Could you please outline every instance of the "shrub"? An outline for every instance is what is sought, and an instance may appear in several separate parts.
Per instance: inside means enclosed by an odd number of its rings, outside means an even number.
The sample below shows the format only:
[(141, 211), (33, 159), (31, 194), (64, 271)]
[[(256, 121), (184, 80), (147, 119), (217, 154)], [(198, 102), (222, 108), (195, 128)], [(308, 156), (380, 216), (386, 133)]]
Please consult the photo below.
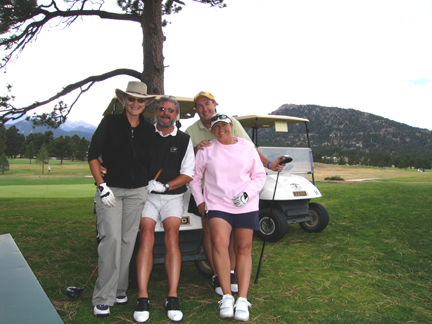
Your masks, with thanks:
[(343, 181), (344, 179), (339, 176), (332, 176), (330, 177), (325, 177), (324, 180), (330, 180)]

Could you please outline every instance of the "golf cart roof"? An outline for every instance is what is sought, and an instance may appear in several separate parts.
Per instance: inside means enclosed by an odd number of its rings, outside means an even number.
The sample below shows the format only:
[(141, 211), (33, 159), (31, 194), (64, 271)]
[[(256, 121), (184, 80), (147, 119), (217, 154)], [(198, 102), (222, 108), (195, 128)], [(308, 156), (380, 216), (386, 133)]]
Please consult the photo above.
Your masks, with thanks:
[[(175, 96), (175, 97), (179, 103), (180, 107), (180, 118), (183, 119), (191, 118), (195, 115), (196, 111), (194, 105), (193, 98)], [(103, 114), (104, 115), (112, 113), (114, 110), (114, 105), (119, 114), (123, 112), (124, 108), (121, 102), (115, 96), (110, 102)], [(145, 107), (143, 114), (146, 119), (153, 119), (157, 101), (163, 96), (161, 95), (157, 95), (154, 101), (150, 105)]]
[(245, 116), (237, 117), (239, 116), (234, 116), (241, 124), (244, 127), (253, 127), (255, 128), (257, 124), (259, 128), (269, 128), (273, 127), (276, 123), (294, 124), (299, 123), (309, 122), (309, 120), (304, 118), (295, 117), (280, 115), (249, 115)]

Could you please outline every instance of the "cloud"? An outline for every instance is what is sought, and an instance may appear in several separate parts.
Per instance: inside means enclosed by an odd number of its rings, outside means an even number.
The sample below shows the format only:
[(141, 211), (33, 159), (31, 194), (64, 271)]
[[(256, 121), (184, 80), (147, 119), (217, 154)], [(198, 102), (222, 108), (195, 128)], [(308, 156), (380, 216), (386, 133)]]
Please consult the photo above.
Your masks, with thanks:
[(404, 82), (413, 84), (414, 85), (425, 85), (431, 83), (432, 83), (432, 79), (428, 78), (417, 78), (419, 79), (409, 80), (404, 80)]

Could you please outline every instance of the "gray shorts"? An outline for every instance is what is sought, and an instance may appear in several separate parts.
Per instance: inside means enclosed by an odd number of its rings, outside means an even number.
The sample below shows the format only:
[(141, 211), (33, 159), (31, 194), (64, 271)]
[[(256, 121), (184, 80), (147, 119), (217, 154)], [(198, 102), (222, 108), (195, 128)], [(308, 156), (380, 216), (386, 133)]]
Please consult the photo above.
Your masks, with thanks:
[(159, 219), (163, 222), (166, 218), (171, 217), (176, 217), (181, 219), (184, 211), (184, 207), (183, 200), (184, 194), (168, 195), (149, 193), (142, 213), (142, 217), (152, 218), (156, 223)]

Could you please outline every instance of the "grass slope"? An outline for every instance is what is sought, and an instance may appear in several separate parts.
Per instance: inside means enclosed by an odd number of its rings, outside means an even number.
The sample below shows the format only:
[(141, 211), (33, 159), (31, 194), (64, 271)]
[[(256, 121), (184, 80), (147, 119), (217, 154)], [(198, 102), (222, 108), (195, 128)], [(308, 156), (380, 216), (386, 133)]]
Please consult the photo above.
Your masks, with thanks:
[[(324, 197), (317, 201), (326, 206), (330, 215), (330, 224), (322, 233), (314, 234), (306, 233), (297, 225), (291, 225), (288, 234), (278, 243), (267, 243), (258, 285), (251, 283), (249, 299), (252, 304), (250, 323), (432, 323), (431, 231), (432, 221), (430, 214), (432, 181), (427, 171), (418, 182), (419, 173), (396, 170), (386, 181), (343, 183), (321, 182), (317, 184)], [(0, 234), (10, 233), (65, 323), (133, 323), (132, 315), (137, 295), (136, 289), (127, 292), (131, 301), (126, 305), (113, 307), (111, 317), (102, 320), (92, 315), (91, 297), (96, 275), (78, 300), (70, 300), (65, 293), (65, 287), (83, 285), (97, 264), (93, 201), (94, 187), (88, 184), (92, 191), (84, 198), (4, 198), (0, 198)], [(182, 273), (179, 291), (185, 323), (224, 323), (218, 317), (217, 302), (219, 298), (212, 292), (209, 280), (201, 277), (191, 262), (182, 265)], [(152, 306), (151, 323), (167, 323), (163, 304), (167, 288), (164, 266), (156, 266), (153, 272), (150, 288)], [(253, 276), (257, 268), (262, 242), (255, 237), (253, 248)], [(75, 177), (61, 180), (67, 182), (80, 181), (86, 171), (77, 168)], [(24, 191), (39, 184), (26, 185), (16, 169), (17, 175), (14, 186), (21, 184)], [(377, 178), (370, 169), (360, 170), (356, 173), (369, 172), (354, 178)], [(0, 190), (12, 186), (12, 179), (6, 187), (0, 175)], [(79, 190), (72, 190), (71, 195), (79, 194)]]

